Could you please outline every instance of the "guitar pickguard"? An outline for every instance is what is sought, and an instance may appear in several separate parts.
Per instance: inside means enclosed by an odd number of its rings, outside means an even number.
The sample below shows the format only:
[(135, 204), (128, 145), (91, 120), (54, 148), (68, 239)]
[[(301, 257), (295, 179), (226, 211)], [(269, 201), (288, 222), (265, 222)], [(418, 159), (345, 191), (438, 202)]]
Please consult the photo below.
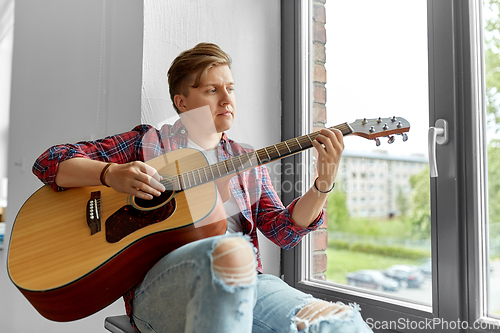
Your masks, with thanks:
[(106, 240), (110, 243), (115, 243), (121, 240), (127, 236), (138, 230), (153, 224), (161, 222), (169, 218), (174, 212), (176, 208), (175, 198), (173, 198), (165, 204), (153, 210), (139, 210), (130, 205), (126, 205), (121, 208), (110, 216), (105, 222), (106, 236)]

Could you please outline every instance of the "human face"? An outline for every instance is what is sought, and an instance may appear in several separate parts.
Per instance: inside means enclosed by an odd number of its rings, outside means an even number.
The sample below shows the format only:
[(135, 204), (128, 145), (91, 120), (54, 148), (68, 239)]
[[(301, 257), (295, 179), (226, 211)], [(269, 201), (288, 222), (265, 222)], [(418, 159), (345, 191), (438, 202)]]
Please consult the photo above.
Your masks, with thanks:
[[(219, 65), (209, 69), (202, 74), (199, 87), (188, 87), (189, 91), (188, 96), (180, 95), (175, 95), (175, 102), (181, 113), (202, 107), (208, 106), (210, 110), (210, 117), (213, 121), (217, 133), (221, 133), (230, 129), (234, 118), (235, 105), (234, 82), (230, 68), (226, 65)], [(199, 124), (201, 128), (205, 124)]]

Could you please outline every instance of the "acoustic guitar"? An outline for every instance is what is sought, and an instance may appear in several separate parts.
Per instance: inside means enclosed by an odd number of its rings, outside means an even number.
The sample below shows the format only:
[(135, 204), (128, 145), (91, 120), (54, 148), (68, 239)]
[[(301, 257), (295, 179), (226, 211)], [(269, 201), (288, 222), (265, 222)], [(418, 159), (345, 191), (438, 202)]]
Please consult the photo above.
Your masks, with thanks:
[[(12, 230), (8, 256), (8, 272), (11, 280), (42, 316), (55, 321), (69, 321), (83, 318), (100, 310), (113, 302), (141, 281), (150, 268), (166, 254), (192, 241), (226, 233), (226, 216), (216, 184), (219, 179), (227, 179), (246, 170), (298, 153), (312, 147), (311, 143), (320, 132), (315, 132), (209, 165), (201, 152), (193, 149), (181, 149), (170, 152), (146, 162), (155, 168), (163, 178), (166, 190), (162, 195), (151, 200), (143, 200), (133, 196), (117, 192), (110, 188), (102, 186), (74, 188), (66, 191), (56, 192), (49, 186), (44, 186), (37, 191), (24, 203), (17, 216)], [(410, 126), (404, 118), (360, 119), (352, 123), (346, 123), (336, 126), (345, 135), (355, 135), (374, 140), (380, 145), (379, 137), (387, 136), (392, 143), (396, 134), (400, 134), (405, 142)]]

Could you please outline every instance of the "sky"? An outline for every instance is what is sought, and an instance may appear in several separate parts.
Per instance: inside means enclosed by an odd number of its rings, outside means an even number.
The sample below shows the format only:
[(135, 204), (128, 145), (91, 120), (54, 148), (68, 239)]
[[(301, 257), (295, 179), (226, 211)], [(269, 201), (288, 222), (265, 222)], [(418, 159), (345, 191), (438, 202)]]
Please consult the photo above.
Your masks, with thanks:
[(326, 50), (328, 126), (331, 126), (364, 118), (393, 117), (403, 117), (410, 122), (409, 140), (403, 143), (399, 135), (394, 144), (389, 145), (386, 138), (381, 138), (382, 145), (377, 149), (374, 142), (359, 138), (345, 138), (346, 149), (369, 151), (375, 149), (387, 150), (390, 154), (401, 155), (422, 154), (427, 156), (427, 134), (429, 125), (428, 104), (427, 4), (425, 0), (386, 0), (382, 1), (362, 0), (351, 1), (339, 0), (327, 0), (326, 5), (327, 39)]

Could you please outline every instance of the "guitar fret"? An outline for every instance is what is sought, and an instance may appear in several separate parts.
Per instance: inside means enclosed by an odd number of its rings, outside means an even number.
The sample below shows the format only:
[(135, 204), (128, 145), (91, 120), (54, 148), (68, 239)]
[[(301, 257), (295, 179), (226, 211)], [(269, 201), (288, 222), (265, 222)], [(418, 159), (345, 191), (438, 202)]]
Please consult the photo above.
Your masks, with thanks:
[(259, 153), (256, 153), (255, 156), (257, 157), (258, 163), (258, 164), (262, 164), (262, 162), (260, 158)]
[(183, 188), (182, 181), (181, 182), (181, 177), (179, 177), (179, 175), (175, 178), (177, 178), (178, 188), (180, 190), (184, 189)]
[[(244, 169), (246, 164), (247, 162), (249, 166), (252, 166), (252, 164), (250, 160), (250, 153), (246, 153), (242, 155), (239, 155), (238, 157), (239, 159), (243, 169)], [(242, 156), (244, 160), (242, 162)]]
[(276, 145), (275, 144), (273, 145), (276, 150), (276, 151), (280, 157), (281, 155)]
[(234, 164), (234, 160), (233, 162), (234, 158), (231, 158), (230, 160), (233, 166), (233, 171), (236, 172), (237, 170), (236, 166)]
[(200, 184), (204, 183), (203, 182), (202, 177), (201, 179), (201, 174), (198, 168), (197, 170), (200, 181)]
[(260, 165), (261, 163), (260, 159), (259, 154), (256, 153), (251, 156), (255, 158), (254, 163), (254, 165)]
[(244, 164), (241, 159), (240, 155), (237, 156), (238, 158), (242, 169), (244, 169)]
[(264, 150), (266, 153), (269, 160), (270, 162), (271, 160), (271, 158), (267, 150), (267, 148), (264, 148)]
[[(196, 178), (194, 176), (194, 171), (191, 171), (191, 173), (193, 176), (193, 181), (195, 187), (196, 185)], [(191, 181), (188, 183), (191, 184)], [(188, 175), (188, 180), (189, 178), (189, 177)], [(189, 173), (187, 174), (189, 175)]]
[(289, 152), (292, 153), (292, 152), (289, 147), (286, 141), (284, 141), (285, 144)]
[(209, 180), (209, 178), (206, 171), (206, 167), (203, 168), (206, 178), (207, 183)]
[(219, 167), (219, 163), (217, 163), (215, 164), (219, 173), (219, 177), (223, 176), (222, 175), (222, 172), (221, 174)]
[[(250, 153), (247, 153), (248, 159), (249, 164), (250, 162), (250, 166), (253, 166), (250, 155)], [(252, 154), (253, 156), (253, 153)]]
[(306, 134), (306, 135), (312, 144), (313, 139), (310, 139), (312, 138), (308, 135), (310, 134)]
[(216, 178), (213, 171), (212, 166), (211, 164), (209, 167), (212, 175), (212, 179), (216, 179)]
[(303, 149), (302, 145), (300, 143), (296, 137), (295, 140), (301, 149)]
[(222, 162), (226, 170), (226, 173), (229, 173), (229, 169), (228, 168), (227, 163), (228, 162), (224, 161)]

